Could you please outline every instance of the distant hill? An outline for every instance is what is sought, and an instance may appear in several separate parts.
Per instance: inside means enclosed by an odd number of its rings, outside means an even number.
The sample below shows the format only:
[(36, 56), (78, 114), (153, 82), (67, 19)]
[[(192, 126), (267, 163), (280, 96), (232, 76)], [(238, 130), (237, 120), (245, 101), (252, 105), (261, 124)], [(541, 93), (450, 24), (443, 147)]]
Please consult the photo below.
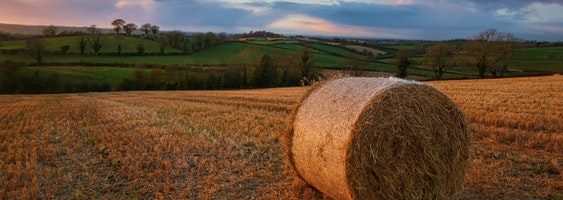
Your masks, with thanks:
[[(44, 29), (50, 25), (30, 25), (10, 24), (0, 23), (0, 32), (10, 33), (13, 34), (34, 35), (41, 35), (43, 30)], [(57, 30), (59, 33), (64, 31), (71, 32), (79, 31), (86, 32), (86, 31), (88, 27), (78, 27), (60, 26), (56, 26), (58, 30)], [(113, 31), (110, 29), (106, 29), (100, 28), (104, 33)]]

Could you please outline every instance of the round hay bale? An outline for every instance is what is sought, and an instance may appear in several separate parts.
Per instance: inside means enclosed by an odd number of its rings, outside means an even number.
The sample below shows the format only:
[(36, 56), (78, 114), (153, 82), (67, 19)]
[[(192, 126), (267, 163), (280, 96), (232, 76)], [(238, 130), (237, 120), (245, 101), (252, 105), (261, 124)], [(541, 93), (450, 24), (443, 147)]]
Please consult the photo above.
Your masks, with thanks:
[(285, 137), (286, 158), (298, 181), (303, 181), (329, 197), (336, 199), (448, 199), (457, 198), (465, 181), (465, 171), (469, 163), (469, 149), (471, 136), (468, 130), (468, 123), (460, 109), (445, 95), (433, 87), (422, 83), (395, 78), (342, 78), (327, 82), (309, 91), (292, 115)]

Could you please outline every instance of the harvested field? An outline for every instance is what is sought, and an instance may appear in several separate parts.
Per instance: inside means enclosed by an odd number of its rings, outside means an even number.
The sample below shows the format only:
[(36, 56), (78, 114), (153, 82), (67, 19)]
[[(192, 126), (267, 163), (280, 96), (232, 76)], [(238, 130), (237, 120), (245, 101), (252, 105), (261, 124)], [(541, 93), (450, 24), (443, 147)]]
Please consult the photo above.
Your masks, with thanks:
[[(229, 91), (127, 92), (48, 95), (22, 95), (0, 96), (0, 199), (24, 199), (145, 198), (228, 199), (290, 199), (295, 197), (290, 191), (292, 179), (283, 159), (280, 139), (293, 106), (308, 88), (280, 88), (276, 89)], [(467, 114), (473, 135), (472, 157), (463, 194), (463, 199), (563, 199), (563, 76), (557, 75), (544, 77), (456, 81), (428, 82), (441, 90)]]

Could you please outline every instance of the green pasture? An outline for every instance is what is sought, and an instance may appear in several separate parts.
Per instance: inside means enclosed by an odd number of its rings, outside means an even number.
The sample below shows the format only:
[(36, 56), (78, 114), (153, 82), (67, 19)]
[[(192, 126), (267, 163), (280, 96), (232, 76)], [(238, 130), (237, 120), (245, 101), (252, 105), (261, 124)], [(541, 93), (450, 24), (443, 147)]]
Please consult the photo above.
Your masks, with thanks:
[[(283, 44), (286, 48), (281, 48), (277, 45), (269, 46), (259, 46), (251, 44), (239, 42), (233, 42), (220, 45), (189, 55), (167, 55), (123, 56), (93, 55), (80, 55), (76, 54), (68, 55), (45, 55), (43, 63), (76, 63), (121, 64), (159, 64), (163, 65), (174, 64), (229, 64), (236, 55), (243, 49), (251, 47), (257, 47), (258, 51), (256, 57), (278, 51), (283, 54), (293, 54), (300, 50), (302, 46), (291, 44)], [(313, 58), (318, 61), (318, 66), (328, 66), (337, 65), (340, 57), (330, 55), (322, 54), (314, 50)], [(32, 64), (36, 62), (34, 58), (30, 55), (12, 54), (0, 54), (0, 60), (11, 60), (23, 62), (27, 64)]]
[[(302, 50), (303, 46), (299, 44), (295, 43), (291, 43), (287, 44), (283, 43), (285, 44), (279, 44), (269, 45), (272, 47), (283, 49), (293, 52), (298, 52), (301, 48)], [(315, 50), (312, 51), (315, 52)]]
[[(78, 65), (84, 64), (85, 66), (90, 64), (101, 65), (121, 64), (125, 66), (162, 65), (169, 65), (176, 64), (181, 65), (204, 64), (212, 65), (223, 64), (231, 64), (236, 61), (238, 53), (245, 48), (257, 48), (256, 55), (252, 56), (258, 58), (262, 55), (276, 52), (284, 55), (295, 54), (304, 47), (300, 42), (288, 40), (272, 41), (229, 42), (205, 49), (196, 53), (183, 55), (126, 55), (119, 56), (99, 55), (95, 56), (91, 54), (83, 55), (78, 54), (78, 39), (83, 36), (66, 36), (60, 37), (45, 38), (50, 51), (60, 51), (60, 45), (70, 45), (69, 55), (46, 54), (43, 61), (48, 65), (70, 63)], [(513, 60), (509, 64), (509, 70), (506, 76), (516, 76), (542, 72), (555, 73), (563, 73), (563, 47), (547, 47), (543, 48), (524, 48), (515, 53)], [(313, 59), (318, 67), (325, 68), (343, 68), (339, 65), (348, 57), (354, 56), (363, 57), (347, 47), (342, 47), (319, 43), (309, 43), (313, 53)], [(147, 53), (159, 53), (159, 43), (155, 41), (136, 37), (121, 36), (119, 40), (113, 35), (102, 35), (103, 46), (101, 53), (115, 53), (119, 41), (122, 45), (122, 53), (129, 53), (136, 52), (135, 46), (140, 43), (144, 43)], [(58, 70), (60, 74), (73, 72), (76, 77), (88, 75), (92, 78), (105, 77), (103, 70), (118, 74), (113, 78), (118, 79), (124, 78), (115, 70), (124, 69), (127, 75), (132, 73), (130, 68), (103, 68), (95, 67), (94, 73), (88, 73), (87, 68), (73, 67), (68, 67), (41, 69), (35, 68), (38, 72)], [(364, 69), (387, 72), (395, 72), (394, 58), (379, 59), (375, 62), (355, 61), (362, 65)], [(450, 69), (451, 73), (447, 73), (444, 78), (454, 78), (473, 77), (476, 73), (476, 67), (459, 67)], [(0, 54), (0, 60), (11, 60), (23, 62), (27, 64), (36, 64), (35, 60), (31, 55), (19, 54)], [(19, 49), (25, 49), (25, 40), (18, 40), (14, 41), (5, 41), (1, 43), (0, 48), (8, 50)], [(418, 46), (433, 43), (431, 42), (396, 44), (390, 47), (400, 50), (414, 49)], [(429, 77), (433, 77), (433, 72), (429, 70), (411, 68), (408, 73)], [(179, 53), (180, 51), (167, 46), (165, 53)], [(449, 44), (459, 46), (463, 45), (464, 41), (448, 41)], [(421, 63), (424, 57), (414, 57), (415, 63)], [(88, 47), (86, 53), (91, 53), (92, 49)]]
[(540, 71), (558, 73), (563, 73), (563, 59), (558, 59), (560, 60), (515, 60), (509, 63), (509, 69), (513, 69), (531, 71)]
[(87, 82), (110, 83), (113, 90), (115, 90), (120, 82), (125, 78), (131, 78), (136, 70), (140, 70), (147, 74), (150, 72), (150, 69), (134, 68), (110, 67), (93, 67), (71, 66), (60, 67), (54, 66), (43, 66), (39, 67), (25, 67), (22, 72), (28, 76), (38, 76), (47, 77), (53, 74), (57, 74), (60, 78), (61, 83), (69, 83), (73, 84)]
[(522, 49), (515, 53), (514, 60), (563, 60), (563, 47), (543, 47), (541, 48), (526, 48)]
[[(394, 65), (396, 61), (396, 58), (392, 57), (393, 58), (389, 58), (377, 59), (378, 62), (389, 63), (387, 64), (392, 64)], [(411, 60), (415, 62), (413, 63), (416, 65), (420, 64), (424, 61), (424, 57), (420, 56), (415, 56), (417, 57), (411, 57)]]
[(307, 44), (312, 48), (317, 49), (323, 52), (338, 55), (343, 57), (358, 56), (358, 57), (362, 55), (360, 55), (352, 51), (351, 50), (336, 46), (327, 45), (325, 44), (313, 43), (311, 44)]
[(54, 66), (46, 66), (42, 67), (28, 67), (24, 68), (24, 73), (35, 73), (36, 71), (40, 73), (56, 73), (73, 80), (105, 80), (109, 82), (116, 82), (125, 78), (129, 78), (134, 72), (136, 70), (150, 71), (150, 69), (133, 68), (111, 67), (93, 67), (71, 66), (60, 67)]
[[(164, 65), (173, 64), (190, 64), (189, 56), (178, 55), (168, 56), (112, 56), (100, 55), (96, 56), (92, 55), (45, 55), (43, 63), (73, 63), (96, 64), (160, 64)], [(36, 63), (35, 59), (29, 55), (0, 55), (0, 60), (11, 60), (16, 61), (23, 62), (27, 64), (32, 64)]]
[(271, 53), (276, 50), (281, 51), (281, 53), (286, 54), (295, 53), (292, 51), (283, 49), (270, 46), (262, 45), (256, 45), (248, 43), (236, 42), (230, 42), (207, 49), (203, 51), (197, 52), (193, 54), (188, 56), (194, 63), (211, 64), (229, 64), (236, 55), (243, 49), (253, 47), (257, 47), (258, 51), (257, 50), (258, 55), (254, 57), (258, 57), (267, 54)]
[(380, 50), (374, 49), (372, 48), (359, 45), (345, 45), (345, 48), (355, 50), (360, 52), (366, 50), (370, 52), (372, 52), (373, 55), (381, 54), (382, 55), (386, 54), (387, 52)]
[(299, 41), (291, 40), (274, 40), (270, 41), (266, 40), (259, 40), (255, 41), (249, 41), (248, 43), (252, 44), (265, 45), (269, 45), (286, 44), (294, 44), (299, 43)]
[[(118, 44), (122, 44), (122, 53), (137, 53), (136, 46), (143, 43), (145, 49), (145, 53), (160, 53), (160, 45), (158, 42), (148, 39), (137, 37), (128, 36), (102, 35), (100, 38), (103, 45), (99, 53), (117, 53)], [(79, 45), (79, 41), (82, 37), (87, 40), (93, 39), (91, 36), (62, 36), (60, 37), (43, 38), (47, 45), (47, 50), (52, 52), (61, 51), (61, 46), (66, 45), (70, 46), (68, 53), (72, 53), (75, 54), (80, 53)], [(26, 40), (16, 40), (12, 41), (5, 41), (1, 43), (0, 49), (12, 50), (19, 49), (26, 49)], [(168, 45), (165, 49), (164, 53), (179, 53), (180, 51)], [(92, 48), (88, 45), (85, 49), (85, 54), (93, 53)]]
[(531, 71), (541, 71), (559, 73), (563, 73), (563, 47), (543, 47), (541, 48), (525, 48), (518, 51), (515, 54), (512, 61), (508, 64), (510, 69), (515, 69)]

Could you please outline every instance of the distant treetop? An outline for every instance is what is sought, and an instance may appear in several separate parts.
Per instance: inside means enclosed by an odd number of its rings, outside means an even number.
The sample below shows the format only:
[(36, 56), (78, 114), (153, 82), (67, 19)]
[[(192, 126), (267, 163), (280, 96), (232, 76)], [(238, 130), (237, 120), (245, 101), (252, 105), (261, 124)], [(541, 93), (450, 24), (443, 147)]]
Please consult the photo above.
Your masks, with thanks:
[(240, 38), (257, 37), (280, 37), (283, 35), (263, 30), (261, 31), (251, 31), (248, 33), (246, 33), (240, 34)]

